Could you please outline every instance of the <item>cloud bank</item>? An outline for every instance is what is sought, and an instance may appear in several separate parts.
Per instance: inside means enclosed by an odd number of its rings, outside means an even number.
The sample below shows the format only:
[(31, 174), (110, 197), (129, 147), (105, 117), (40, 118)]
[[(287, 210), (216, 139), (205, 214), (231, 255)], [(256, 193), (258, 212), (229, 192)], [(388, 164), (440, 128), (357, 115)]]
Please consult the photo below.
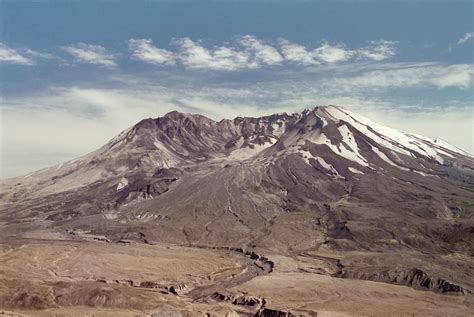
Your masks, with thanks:
[[(324, 41), (320, 46), (312, 49), (285, 39), (279, 39), (275, 42), (263, 41), (252, 35), (246, 35), (235, 38), (233, 42), (220, 45), (206, 45), (200, 40), (195, 41), (188, 37), (172, 39), (169, 49), (154, 46), (152, 39), (141, 38), (127, 40), (131, 59), (149, 64), (165, 66), (180, 65), (185, 68), (201, 70), (228, 71), (234, 71), (286, 65), (300, 65), (304, 66), (329, 65), (351, 61), (374, 61), (378, 62), (394, 57), (396, 49), (396, 42), (384, 40), (370, 41), (366, 46), (354, 49), (348, 49), (344, 43), (332, 44)], [(120, 54), (112, 53), (102, 46), (83, 43), (79, 43), (59, 48), (71, 56), (75, 63), (92, 64), (108, 68), (117, 68)], [(57, 57), (49, 53), (39, 52), (29, 49), (19, 51), (0, 43), (0, 61), (7, 63), (22, 65), (34, 65), (33, 59), (52, 59)]]
[(187, 37), (173, 40), (171, 44), (176, 50), (171, 50), (155, 47), (151, 39), (129, 39), (129, 45), (133, 59), (152, 64), (170, 65), (179, 64), (186, 68), (206, 70), (219, 70), (232, 71), (246, 69), (256, 69), (268, 66), (274, 66), (286, 64), (303, 65), (311, 65), (334, 64), (352, 60), (381, 61), (391, 58), (395, 55), (395, 42), (383, 40), (369, 42), (369, 45), (355, 49), (348, 49), (343, 43), (331, 44), (326, 42), (314, 49), (310, 49), (302, 45), (291, 42), (285, 39), (279, 39), (275, 45), (250, 35), (246, 35), (238, 38), (231, 44), (207, 47), (200, 41), (194, 41)]

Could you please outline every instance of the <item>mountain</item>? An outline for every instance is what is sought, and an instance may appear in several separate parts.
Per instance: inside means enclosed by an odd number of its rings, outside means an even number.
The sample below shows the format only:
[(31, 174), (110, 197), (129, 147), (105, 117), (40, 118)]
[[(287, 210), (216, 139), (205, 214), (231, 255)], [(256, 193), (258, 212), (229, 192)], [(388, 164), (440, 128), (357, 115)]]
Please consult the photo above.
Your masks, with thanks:
[[(266, 316), (291, 311), (302, 315), (327, 311), (346, 311), (351, 309), (313, 304), (303, 309), (305, 294), (293, 299), (283, 291), (268, 292), (282, 280), (289, 284), (295, 283), (296, 293), (306, 294), (312, 291), (305, 281), (323, 276), (346, 283), (373, 281), (376, 287), (394, 287), (373, 292), (399, 292), (417, 306), (424, 296), (434, 296), (432, 301), (448, 302), (452, 313), (463, 313), (473, 308), (474, 272), (474, 157), (441, 140), (398, 131), (378, 124), (341, 107), (325, 106), (293, 114), (277, 114), (256, 118), (240, 117), (230, 120), (215, 121), (201, 115), (172, 112), (160, 118), (143, 120), (123, 132), (96, 151), (72, 161), (23, 176), (1, 181), (0, 238), (11, 244), (44, 241), (84, 243), (78, 246), (100, 244), (100, 252), (105, 253), (103, 243), (117, 249), (116, 243), (139, 248), (157, 248), (162, 245), (211, 252), (228, 252), (246, 262), (246, 271), (206, 286), (196, 279), (180, 291), (168, 291), (169, 296), (182, 296), (181, 300), (199, 303), (201, 311), (215, 312), (216, 307), (226, 307), (237, 313)], [(39, 296), (41, 308), (79, 305), (86, 294), (67, 295), (72, 299), (66, 303)], [(32, 309), (35, 300), (3, 300), (7, 307)], [(86, 302), (89, 306), (118, 306), (114, 292), (98, 304)], [(428, 304), (419, 304), (417, 312), (432, 314), (438, 311)], [(429, 295), (419, 291), (406, 296), (406, 286), (419, 290), (431, 291)], [(345, 295), (347, 301), (359, 302), (365, 295), (355, 298), (356, 293)], [(69, 277), (68, 283), (79, 289), (76, 279)], [(465, 299), (450, 303), (453, 294)], [(12, 298), (11, 291), (4, 291), (5, 297)], [(88, 281), (97, 282), (100, 278), (90, 277)], [(358, 283), (344, 287), (361, 287)], [(197, 313), (192, 304), (188, 310)]]

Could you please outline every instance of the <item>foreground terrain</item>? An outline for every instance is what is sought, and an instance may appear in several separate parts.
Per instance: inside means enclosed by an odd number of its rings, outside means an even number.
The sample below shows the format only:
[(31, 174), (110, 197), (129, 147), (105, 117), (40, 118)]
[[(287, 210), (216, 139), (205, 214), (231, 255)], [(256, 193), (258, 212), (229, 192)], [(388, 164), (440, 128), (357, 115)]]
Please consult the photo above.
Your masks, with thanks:
[(217, 122), (202, 116), (172, 112), (161, 118), (144, 120), (121, 134), (100, 149), (76, 160), (17, 178), (2, 181), (0, 196), (0, 307), (5, 313), (41, 316), (151, 316), (350, 316), (427, 316), (468, 316), (474, 309), (474, 159), (441, 140), (403, 133), (377, 124), (339, 107), (328, 106), (291, 115), (281, 114), (258, 118), (239, 118)]
[[(114, 316), (194, 316), (209, 314), (216, 316), (252, 316), (259, 313), (263, 316), (277, 316), (275, 312), (290, 312), (298, 316), (330, 316), (379, 315), (409, 316), (413, 314), (423, 316), (469, 316), (474, 306), (474, 298), (470, 295), (444, 295), (429, 291), (423, 291), (417, 276), (410, 276), (399, 285), (380, 283), (376, 278), (341, 278), (334, 275), (342, 264), (356, 262), (361, 271), (368, 271), (370, 275), (383, 264), (391, 261), (400, 263), (400, 254), (396, 253), (383, 255), (366, 252), (310, 252), (295, 256), (269, 255), (267, 259), (255, 260), (238, 251), (184, 247), (172, 245), (156, 245), (56, 240), (20, 239), (2, 248), (0, 259), (2, 265), (0, 295), (3, 306), (19, 315), (48, 316), (75, 316), (79, 315)], [(461, 280), (462, 274), (456, 276), (456, 271), (471, 270), (474, 264), (471, 258), (449, 256), (437, 260), (453, 270), (453, 277)], [(417, 254), (405, 254), (412, 261), (430, 271), (438, 272), (440, 268), (421, 260), (412, 260)], [(387, 269), (397, 275), (397, 268)]]
[[(238, 251), (185, 247), (170, 245), (155, 245), (57, 240), (19, 239), (3, 248), (0, 257), (2, 263), (0, 294), (4, 307), (11, 307), (18, 314), (41, 316), (74, 316), (81, 315), (114, 316), (193, 316), (209, 314), (216, 316), (251, 316), (259, 313), (264, 316), (275, 316), (272, 311), (286, 312), (307, 316), (395, 315), (468, 316), (474, 306), (473, 296), (443, 295), (428, 291), (419, 291), (421, 281), (411, 281), (413, 275), (401, 283), (411, 287), (390, 284), (356, 278), (341, 278), (333, 275), (343, 263), (357, 262), (359, 266), (370, 267), (369, 272), (388, 260), (399, 261), (400, 255), (395, 253), (382, 256), (366, 252), (310, 252), (297, 256), (269, 255), (267, 259), (255, 259)], [(452, 256), (439, 260), (456, 270), (469, 262), (472, 271), (473, 259), (456, 259)], [(440, 270), (430, 264), (416, 263), (428, 269)], [(411, 258), (418, 255), (405, 254)]]

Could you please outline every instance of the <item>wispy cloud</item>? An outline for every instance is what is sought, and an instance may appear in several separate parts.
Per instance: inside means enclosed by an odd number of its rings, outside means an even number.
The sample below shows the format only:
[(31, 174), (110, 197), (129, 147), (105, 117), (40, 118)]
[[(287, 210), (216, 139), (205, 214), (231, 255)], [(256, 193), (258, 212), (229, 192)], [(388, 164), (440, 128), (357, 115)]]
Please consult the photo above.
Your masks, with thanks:
[(357, 50), (356, 53), (359, 57), (370, 59), (368, 60), (381, 61), (393, 57), (395, 54), (395, 48), (396, 42), (392, 41), (382, 40), (377, 41), (371, 41), (369, 46), (364, 47)]
[(50, 53), (46, 52), (42, 52), (29, 49), (24, 49), (23, 51), (25, 55), (27, 55), (35, 59), (41, 59), (48, 60), (57, 59), (58, 57)]
[(474, 37), (474, 32), (468, 32), (464, 34), (463, 37), (462, 37), (458, 40), (456, 44), (459, 45), (461, 45), (465, 43), (469, 40)]
[(473, 83), (474, 69), (474, 65), (470, 64), (444, 65), (439, 64), (423, 65), (415, 64), (412, 66), (406, 64), (401, 67), (395, 67), (379, 70), (367, 71), (357, 75), (348, 77), (328, 79), (324, 84), (333, 87), (337, 87), (341, 90), (352, 91), (356, 89), (360, 90), (375, 89), (412, 88), (419, 87), (427, 87), (444, 88), (453, 87), (461, 89), (467, 89), (472, 87)]
[(33, 65), (33, 60), (21, 54), (16, 50), (2, 43), (0, 43), (0, 61), (3, 62), (12, 64), (25, 65)]
[(245, 52), (240, 52), (230, 47), (220, 46), (213, 49), (209, 49), (197, 42), (195, 42), (188, 38), (182, 38), (173, 40), (173, 45), (177, 47), (179, 51), (177, 54), (179, 59), (184, 66), (189, 68), (196, 69), (225, 70), (235, 70), (245, 68), (252, 68), (252, 63), (250, 63), (248, 54)]
[(68, 53), (74, 57), (75, 61), (82, 63), (86, 63), (98, 65), (109, 68), (113, 68), (117, 67), (117, 62), (116, 64), (117, 57), (116, 55), (108, 53), (106, 49), (99, 45), (94, 45), (82, 43), (79, 43), (75, 45), (62, 47), (63, 50)]
[(326, 63), (333, 64), (347, 61), (354, 58), (358, 60), (381, 61), (391, 58), (395, 55), (395, 42), (383, 40), (369, 42), (369, 45), (361, 48), (351, 50), (346, 48), (344, 44), (338, 44), (332, 45), (328, 43), (324, 43), (319, 47), (313, 50), (309, 50), (304, 46), (290, 42), (284, 39), (280, 40), (280, 46), (285, 59), (289, 62), (305, 65), (318, 65)]
[(282, 63), (284, 59), (280, 54), (277, 49), (272, 46), (265, 43), (259, 40), (254, 36), (249, 35), (245, 35), (238, 40), (239, 44), (246, 48), (247, 52), (254, 55), (254, 59), (256, 63), (260, 64), (273, 65), (277, 65)]
[(170, 65), (175, 64), (175, 57), (173, 53), (167, 50), (154, 47), (152, 39), (129, 39), (129, 48), (132, 52), (132, 58), (153, 64), (161, 64)]
[(55, 59), (58, 57), (48, 52), (37, 51), (29, 48), (13, 48), (6, 45), (7, 44), (0, 43), (0, 62), (21, 65), (32, 65), (36, 64), (40, 60), (50, 60)]
[(318, 65), (321, 63), (315, 59), (313, 53), (307, 50), (305, 46), (289, 42), (289, 41), (285, 39), (280, 39), (280, 45), (283, 55), (288, 62), (292, 62), (304, 65)]
[(343, 44), (336, 45), (332, 45), (325, 43), (320, 47), (313, 51), (315, 58), (327, 63), (334, 63), (346, 61), (350, 59), (354, 54), (355, 52), (345, 49)]

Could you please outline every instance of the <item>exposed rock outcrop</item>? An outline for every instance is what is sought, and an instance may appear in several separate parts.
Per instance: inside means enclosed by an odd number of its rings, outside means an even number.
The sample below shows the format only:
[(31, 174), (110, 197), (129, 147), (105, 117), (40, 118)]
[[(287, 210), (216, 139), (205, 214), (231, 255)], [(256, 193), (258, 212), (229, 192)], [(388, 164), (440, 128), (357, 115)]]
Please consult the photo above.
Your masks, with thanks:
[(409, 286), (418, 289), (427, 290), (439, 293), (443, 293), (459, 295), (466, 295), (472, 292), (471, 291), (461, 286), (448, 281), (442, 278), (430, 275), (422, 270), (414, 267), (413, 269), (405, 271), (398, 271), (370, 272), (360, 272), (343, 269), (334, 275), (338, 277), (345, 278), (358, 279), (389, 283)]
[(186, 284), (179, 284), (177, 285), (173, 285), (168, 287), (168, 291), (173, 294), (178, 295), (183, 295), (187, 291), (189, 290), (189, 286)]
[(224, 294), (219, 292), (215, 292), (211, 297), (212, 298), (219, 301), (224, 301), (229, 302), (235, 305), (250, 306), (254, 308), (259, 309), (264, 306), (266, 302), (264, 298), (257, 297), (257, 296), (242, 295), (238, 295)]
[(258, 317), (291, 317), (295, 316), (295, 315), (288, 311), (282, 311), (274, 309), (267, 308), (263, 308), (259, 310), (255, 316)]

